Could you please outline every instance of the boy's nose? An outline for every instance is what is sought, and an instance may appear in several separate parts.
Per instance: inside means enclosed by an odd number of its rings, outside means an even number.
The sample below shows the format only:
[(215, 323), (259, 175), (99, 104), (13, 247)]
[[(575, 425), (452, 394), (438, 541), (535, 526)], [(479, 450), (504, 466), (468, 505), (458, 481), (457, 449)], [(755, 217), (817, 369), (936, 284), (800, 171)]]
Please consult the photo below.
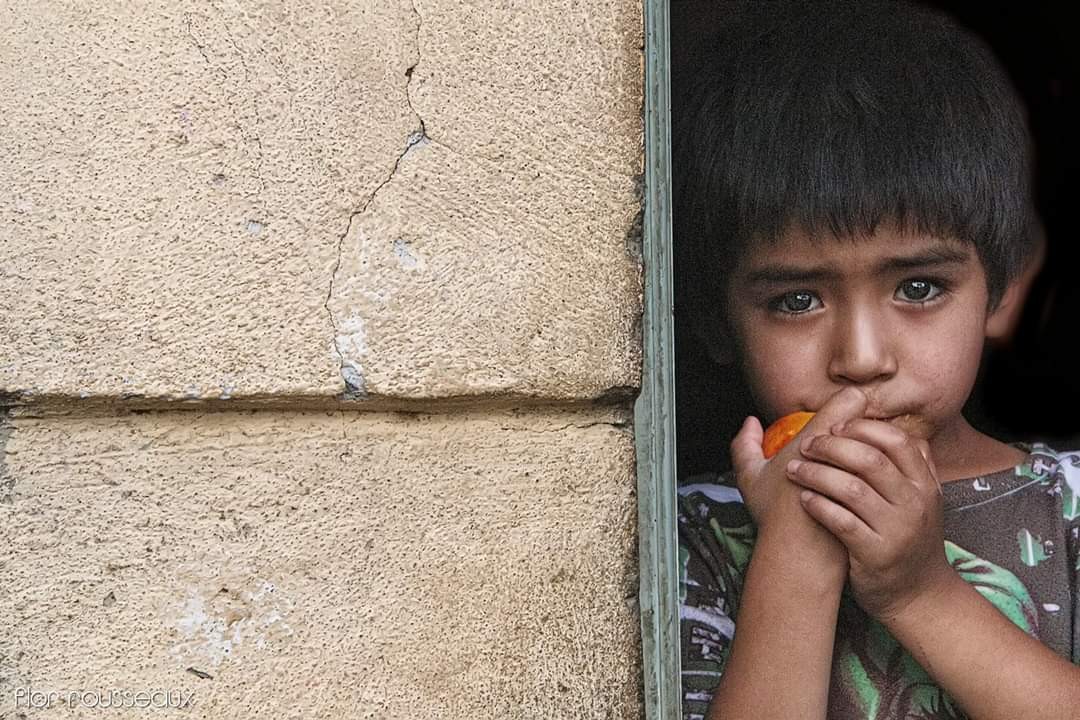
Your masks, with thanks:
[(832, 351), (828, 371), (831, 379), (839, 385), (864, 385), (883, 381), (894, 375), (898, 367), (893, 345), (890, 329), (881, 323), (872, 311), (853, 312), (837, 321), (832, 340)]

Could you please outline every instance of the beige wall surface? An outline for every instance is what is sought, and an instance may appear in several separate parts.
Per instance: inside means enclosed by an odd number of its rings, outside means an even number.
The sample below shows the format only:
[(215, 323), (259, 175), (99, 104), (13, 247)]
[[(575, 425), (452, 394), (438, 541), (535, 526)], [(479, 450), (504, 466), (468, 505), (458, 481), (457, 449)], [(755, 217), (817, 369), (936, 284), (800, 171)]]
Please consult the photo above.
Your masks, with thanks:
[(642, 17), (640, 3), (422, 0), (398, 2), (0, 2), (0, 138), (0, 651), (0, 717), (128, 717), (145, 709), (75, 709), (26, 691), (172, 691), (190, 699), (187, 717), (638, 718), (642, 708), (632, 404), (641, 376)]
[(495, 393), (574, 398), (637, 385), (640, 269), (624, 238), (634, 233), (641, 159), (640, 9), (635, 3), (517, 2), (463, 4), (457, 0), (405, 2), (131, 4), (87, 2), (6, 5), (0, 12), (8, 40), (0, 46), (3, 153), (0, 157), (0, 221), (4, 275), (0, 290), (0, 390), (34, 396), (188, 398), (333, 395), (347, 382), (354, 394), (422, 398)]
[[(8, 444), (7, 471), (15, 481), (3, 505), (0, 620), (1, 714), (18, 718), (15, 694), (24, 687), (44, 691), (171, 690), (192, 697), (190, 717), (353, 718), (637, 717), (639, 684), (633, 437), (614, 413), (540, 411), (442, 415), (390, 413), (182, 411), (121, 416), (20, 419)], [(31, 717), (71, 717), (67, 707), (55, 705)], [(113, 717), (83, 708), (86, 717)]]

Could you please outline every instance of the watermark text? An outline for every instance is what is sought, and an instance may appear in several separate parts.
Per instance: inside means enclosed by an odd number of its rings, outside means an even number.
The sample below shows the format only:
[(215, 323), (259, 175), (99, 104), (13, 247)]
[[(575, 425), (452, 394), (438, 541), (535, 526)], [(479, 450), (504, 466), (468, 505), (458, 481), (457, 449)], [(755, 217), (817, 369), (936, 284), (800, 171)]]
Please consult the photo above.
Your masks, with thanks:
[(27, 687), (15, 688), (15, 708), (43, 709), (64, 705), (70, 708), (88, 708), (179, 709), (190, 708), (194, 701), (194, 691), (155, 688), (142, 690), (118, 689), (89, 691), (85, 690), (44, 690)]

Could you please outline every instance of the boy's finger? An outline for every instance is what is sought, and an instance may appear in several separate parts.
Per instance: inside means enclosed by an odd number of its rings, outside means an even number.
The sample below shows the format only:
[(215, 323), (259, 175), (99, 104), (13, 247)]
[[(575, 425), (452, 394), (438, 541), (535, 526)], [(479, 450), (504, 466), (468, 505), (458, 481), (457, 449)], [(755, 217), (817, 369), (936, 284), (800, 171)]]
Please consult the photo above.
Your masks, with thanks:
[[(922, 485), (927, 477), (929, 465), (920, 445), (923, 441), (912, 438), (901, 429), (887, 422), (863, 418), (856, 418), (833, 430), (833, 435), (815, 441), (815, 446), (808, 455), (832, 462), (864, 478), (890, 503), (902, 504), (910, 501), (911, 482)], [(879, 462), (882, 454), (887, 458), (887, 463)]]
[[(786, 457), (793, 456), (798, 453), (797, 449), (805, 438), (829, 433), (831, 428), (835, 425), (862, 416), (866, 409), (867, 403), (867, 397), (863, 392), (853, 387), (849, 387), (834, 394), (816, 413), (802, 430), (789, 445), (795, 446), (795, 450), (789, 452)], [(785, 447), (778, 456), (784, 454)]]
[(748, 416), (739, 431), (733, 439), (730, 445), (733, 466), (736, 476), (756, 475), (756, 469), (765, 463), (762, 447), (764, 432), (758, 419), (753, 416)]
[(804, 489), (800, 495), (800, 500), (806, 512), (825, 528), (844, 545), (852, 556), (862, 555), (864, 550), (876, 546), (880, 541), (880, 536), (860, 518), (844, 506), (821, 494)]
[(787, 475), (793, 482), (822, 496), (846, 508), (871, 529), (878, 532), (888, 524), (890, 507), (887, 502), (872, 485), (860, 477), (837, 467), (821, 463), (793, 460), (786, 468)]
[[(858, 479), (860, 484), (868, 486), (873, 494), (891, 504), (899, 504), (909, 500), (910, 484), (903, 474), (903, 470), (892, 456), (892, 448), (887, 453), (876, 438), (867, 435), (864, 421), (856, 420), (846, 426), (843, 435), (833, 434), (821, 435), (805, 442), (805, 447), (801, 447), (803, 456), (821, 463), (826, 463)], [(918, 452), (911, 447), (911, 452), (918, 456)], [(829, 492), (822, 493), (832, 496)]]

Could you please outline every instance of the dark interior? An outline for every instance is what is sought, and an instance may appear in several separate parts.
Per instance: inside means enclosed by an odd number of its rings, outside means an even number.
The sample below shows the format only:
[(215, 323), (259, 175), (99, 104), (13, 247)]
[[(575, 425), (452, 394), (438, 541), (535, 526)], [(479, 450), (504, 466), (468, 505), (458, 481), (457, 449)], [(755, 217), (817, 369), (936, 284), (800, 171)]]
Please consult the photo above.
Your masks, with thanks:
[[(1077, 187), (1078, 146), (1072, 128), (1080, 125), (1077, 107), (1078, 52), (1070, 41), (1069, 5), (1048, 3), (926, 2), (945, 11), (985, 39), (996, 52), (1027, 104), (1037, 151), (1037, 198), (1047, 237), (1047, 260), (1034, 282), (1014, 338), (1007, 347), (987, 348), (979, 381), (964, 414), (979, 429), (1005, 442), (1042, 440), (1058, 451), (1080, 447), (1080, 423), (1074, 414), (1080, 399), (1080, 374), (1073, 359), (1073, 331), (1080, 328), (1073, 319), (1080, 306), (1080, 291), (1070, 277), (1078, 255), (1077, 243), (1069, 239), (1068, 198)], [(729, 468), (728, 444), (752, 406), (734, 369), (714, 364), (687, 327), (685, 298), (687, 289), (678, 268), (683, 261), (678, 236), (675, 241), (677, 463), (679, 478)], [(712, 33), (722, 33), (723, 22), (745, 3), (692, 0), (671, 0), (672, 78), (677, 85), (679, 73), (692, 66), (695, 44)]]

